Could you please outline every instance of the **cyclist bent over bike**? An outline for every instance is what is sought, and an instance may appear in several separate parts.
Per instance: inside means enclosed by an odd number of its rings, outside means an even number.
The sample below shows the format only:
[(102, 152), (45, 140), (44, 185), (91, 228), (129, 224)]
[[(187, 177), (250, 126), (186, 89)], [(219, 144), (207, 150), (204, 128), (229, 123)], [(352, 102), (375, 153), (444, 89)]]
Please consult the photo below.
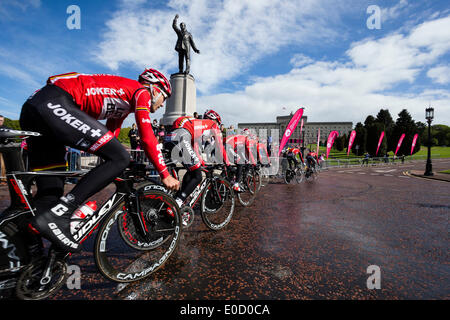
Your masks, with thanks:
[[(23, 105), (20, 117), (21, 129), (40, 132), (42, 136), (29, 138), (28, 147), (31, 170), (65, 170), (65, 145), (94, 154), (105, 161), (86, 174), (69, 193), (64, 196), (64, 182), (63, 178), (53, 176), (36, 178), (37, 191), (34, 201), (38, 213), (30, 224), (45, 237), (64, 250), (75, 253), (81, 249), (79, 244), (72, 236), (70, 230), (70, 219), (74, 211), (87, 199), (111, 183), (130, 163), (130, 155), (117, 139), (122, 124), (129, 113), (135, 113), (135, 118), (141, 137), (141, 141), (146, 154), (160, 174), (163, 184), (170, 189), (179, 189), (179, 182), (169, 174), (161, 153), (157, 148), (158, 143), (153, 133), (149, 114), (155, 112), (171, 94), (171, 85), (164, 75), (153, 69), (146, 69), (139, 77), (137, 81), (113, 75), (69, 73), (50, 77), (47, 81), (47, 85), (33, 94)], [(106, 126), (98, 121), (106, 118)]]
[(289, 166), (290, 169), (293, 170), (297, 167), (299, 163), (298, 158), (303, 164), (303, 158), (300, 149), (296, 148), (291, 148), (290, 146), (287, 150), (287, 159)]
[(177, 194), (176, 200), (180, 208), (182, 207), (184, 202), (202, 180), (201, 167), (205, 163), (200, 155), (201, 140), (215, 135), (215, 140), (214, 144), (218, 146), (225, 163), (229, 165), (228, 159), (223, 144), (221, 132), (219, 127), (221, 123), (221, 118), (214, 110), (209, 110), (204, 113), (203, 119), (198, 119), (186, 116), (180, 117), (175, 120), (172, 127), (173, 131), (168, 135), (170, 140), (165, 146), (172, 154), (172, 159), (181, 152), (183, 158), (181, 162), (187, 171), (183, 178), (181, 189)]

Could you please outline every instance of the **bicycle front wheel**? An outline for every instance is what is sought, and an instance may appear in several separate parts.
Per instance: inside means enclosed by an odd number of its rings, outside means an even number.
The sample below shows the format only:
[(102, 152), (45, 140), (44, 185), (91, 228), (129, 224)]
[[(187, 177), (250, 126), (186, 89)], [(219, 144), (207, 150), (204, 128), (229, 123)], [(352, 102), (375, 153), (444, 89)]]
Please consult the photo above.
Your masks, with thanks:
[(101, 274), (110, 280), (117, 282), (132, 282), (145, 278), (163, 266), (174, 252), (178, 244), (181, 233), (181, 219), (177, 204), (173, 198), (164, 192), (153, 190), (147, 190), (139, 196), (141, 210), (139, 214), (143, 217), (147, 235), (141, 235), (137, 228), (133, 228), (133, 213), (129, 212), (125, 206), (121, 207), (110, 213), (102, 224), (95, 240), (94, 251), (95, 261)]
[(219, 230), (225, 227), (230, 221), (234, 212), (235, 204), (235, 197), (231, 186), (229, 182), (219, 177), (215, 177), (206, 188), (202, 196), (201, 205), (201, 215), (203, 221), (207, 227), (213, 230)]
[(295, 178), (297, 183), (299, 184), (303, 181), (304, 177), (304, 173), (302, 169), (301, 168), (297, 168), (295, 171)]

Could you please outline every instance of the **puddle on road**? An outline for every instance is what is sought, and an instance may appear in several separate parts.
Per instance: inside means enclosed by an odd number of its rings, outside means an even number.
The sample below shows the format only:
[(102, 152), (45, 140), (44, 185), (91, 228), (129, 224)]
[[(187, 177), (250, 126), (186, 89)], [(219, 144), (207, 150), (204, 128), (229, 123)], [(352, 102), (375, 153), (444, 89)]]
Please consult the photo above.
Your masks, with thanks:
[(443, 208), (446, 209), (450, 209), (450, 205), (445, 205), (433, 204), (420, 203), (416, 204), (420, 207), (427, 208), (439, 209)]

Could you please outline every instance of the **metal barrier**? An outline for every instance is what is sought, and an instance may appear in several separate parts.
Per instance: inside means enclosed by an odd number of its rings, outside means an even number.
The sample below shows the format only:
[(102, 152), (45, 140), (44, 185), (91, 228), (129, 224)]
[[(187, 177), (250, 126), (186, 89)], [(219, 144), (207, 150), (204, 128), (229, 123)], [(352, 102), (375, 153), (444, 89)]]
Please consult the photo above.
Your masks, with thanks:
[[(427, 159), (427, 155), (422, 155), (416, 156), (405, 156), (403, 160), (402, 157), (375, 157), (366, 159), (364, 158), (333, 159), (324, 160), (322, 166), (323, 169), (334, 168), (343, 168), (371, 166), (377, 166), (394, 165), (407, 163), (411, 163), (415, 161), (423, 161)], [(436, 154), (431, 157), (434, 158), (440, 158), (440, 154)]]
[[(425, 155), (413, 155), (411, 156), (405, 156), (402, 161), (402, 157), (375, 157), (366, 159), (364, 158), (349, 158), (337, 159), (330, 158), (319, 162), (319, 170), (327, 170), (331, 168), (344, 168), (376, 166), (394, 165), (406, 163), (411, 163), (415, 161), (425, 161), (428, 157)], [(90, 169), (96, 167), (99, 163), (99, 158), (89, 153), (81, 152), (81, 156), (78, 161), (70, 152), (67, 157), (69, 169), (77, 168), (76, 170)], [(269, 168), (269, 175), (279, 175), (285, 170), (288, 163), (286, 158), (280, 157), (270, 157), (271, 165)], [(143, 150), (130, 150), (130, 155), (133, 160), (139, 163), (147, 163), (151, 164), (148, 160)], [(431, 158), (439, 158), (440, 154), (433, 154)], [(156, 171), (152, 172), (152, 176), (158, 176)]]

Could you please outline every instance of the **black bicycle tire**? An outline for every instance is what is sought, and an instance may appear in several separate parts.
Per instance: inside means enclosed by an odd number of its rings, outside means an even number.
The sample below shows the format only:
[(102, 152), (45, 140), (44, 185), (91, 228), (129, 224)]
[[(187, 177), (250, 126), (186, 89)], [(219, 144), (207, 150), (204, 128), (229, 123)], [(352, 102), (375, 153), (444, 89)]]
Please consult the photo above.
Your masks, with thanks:
[[(239, 202), (242, 206), (247, 207), (251, 205), (252, 204), (256, 197), (256, 193), (252, 193), (249, 191), (245, 191), (243, 192), (237, 193), (237, 197)], [(251, 195), (248, 201), (244, 201), (242, 198), (243, 195), (247, 194), (247, 193)], [(249, 187), (247, 182), (246, 180), (243, 182), (248, 189), (249, 189)], [(253, 176), (249, 173), (247, 173), (247, 176)]]
[[(211, 182), (208, 185), (205, 189), (205, 191), (202, 196), (201, 203), (201, 216), (204, 223), (209, 229), (216, 231), (222, 229), (229, 224), (233, 215), (235, 207), (235, 199), (233, 190), (230, 183), (225, 179), (219, 178), (221, 177), (216, 177), (220, 182), (225, 185), (228, 190), (232, 203), (231, 211), (226, 217), (226, 218), (223, 222), (219, 224), (215, 224), (211, 223), (207, 217), (208, 213), (205, 209), (205, 205), (206, 199)], [(223, 206), (219, 209), (218, 210), (223, 209)]]
[[(120, 283), (129, 283), (144, 279), (152, 274), (162, 267), (166, 263), (176, 250), (178, 246), (182, 230), (180, 213), (177, 205), (174, 199), (166, 193), (155, 190), (150, 190), (146, 193), (152, 193), (158, 196), (164, 197), (166, 201), (170, 202), (175, 211), (174, 211), (177, 221), (175, 228), (175, 234), (167, 251), (159, 259), (155, 259), (156, 262), (150, 267), (140, 272), (129, 273), (124, 270), (121, 272), (112, 269), (111, 265), (100, 251), (102, 244), (102, 239), (106, 240), (107, 237), (112, 226), (117, 220), (119, 214), (116, 213), (121, 209), (120, 205), (115, 211), (110, 212), (99, 228), (94, 245), (94, 259), (100, 273), (106, 278), (112, 281)], [(120, 279), (118, 274), (125, 274)], [(105, 231), (108, 231), (105, 237), (104, 235)], [(102, 250), (106, 251), (106, 247)], [(143, 255), (146, 251), (142, 251)]]

